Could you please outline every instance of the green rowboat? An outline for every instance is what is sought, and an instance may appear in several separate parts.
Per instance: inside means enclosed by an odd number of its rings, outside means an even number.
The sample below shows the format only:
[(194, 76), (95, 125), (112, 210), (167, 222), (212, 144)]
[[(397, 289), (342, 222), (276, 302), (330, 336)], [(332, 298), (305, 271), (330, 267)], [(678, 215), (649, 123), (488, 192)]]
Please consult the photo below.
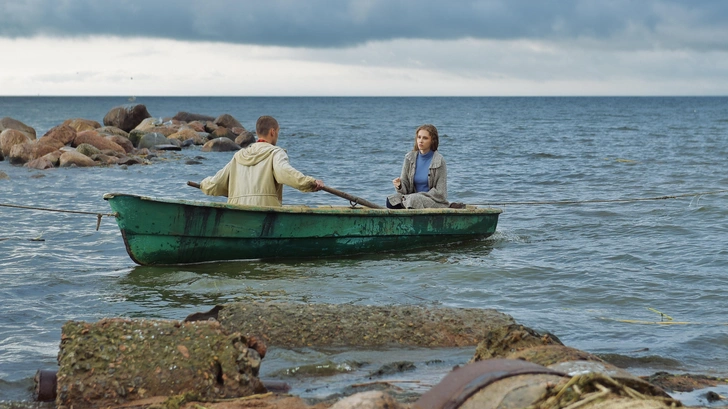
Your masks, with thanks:
[(468, 207), (461, 209), (431, 209), (409, 210), (373, 209), (363, 207), (325, 206), (312, 207), (304, 206), (265, 207), (232, 205), (225, 203), (167, 199), (127, 194), (108, 193), (103, 196), (115, 213), (128, 253), (133, 261), (141, 265), (165, 265), (248, 259), (274, 259), (341, 256), (431, 247), (438, 244), (487, 237), (495, 232), (501, 209)]

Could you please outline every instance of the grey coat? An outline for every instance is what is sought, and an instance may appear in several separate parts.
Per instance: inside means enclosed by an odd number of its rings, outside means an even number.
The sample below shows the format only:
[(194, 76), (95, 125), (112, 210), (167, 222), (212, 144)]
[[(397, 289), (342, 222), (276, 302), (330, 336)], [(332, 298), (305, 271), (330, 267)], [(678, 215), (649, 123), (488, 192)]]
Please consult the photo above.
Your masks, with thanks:
[(388, 197), (389, 203), (394, 206), (401, 204), (410, 209), (433, 208), (445, 208), (449, 206), (447, 199), (447, 172), (445, 160), (439, 152), (435, 150), (429, 169), (428, 180), (429, 192), (423, 192), (415, 193), (414, 179), (415, 169), (418, 151), (414, 150), (407, 153), (405, 157), (400, 178), (401, 182), (400, 188), (395, 190), (398, 192)]

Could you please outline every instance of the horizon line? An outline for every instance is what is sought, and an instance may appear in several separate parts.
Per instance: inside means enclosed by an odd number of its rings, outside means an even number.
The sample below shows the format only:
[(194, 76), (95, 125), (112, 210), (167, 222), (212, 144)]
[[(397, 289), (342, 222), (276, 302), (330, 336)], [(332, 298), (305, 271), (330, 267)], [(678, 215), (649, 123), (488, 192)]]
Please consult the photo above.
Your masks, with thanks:
[(19, 98), (24, 97), (37, 98), (55, 98), (53, 97), (66, 98), (74, 97), (83, 98), (124, 98), (129, 100), (129, 102), (133, 102), (138, 98), (642, 98), (683, 98), (706, 97), (728, 97), (728, 93), (724, 95), (702, 94), (652, 95), (564, 95), (143, 95), (139, 96), (119, 95), (54, 95), (56, 94), (42, 95), (0, 95), (0, 98)]

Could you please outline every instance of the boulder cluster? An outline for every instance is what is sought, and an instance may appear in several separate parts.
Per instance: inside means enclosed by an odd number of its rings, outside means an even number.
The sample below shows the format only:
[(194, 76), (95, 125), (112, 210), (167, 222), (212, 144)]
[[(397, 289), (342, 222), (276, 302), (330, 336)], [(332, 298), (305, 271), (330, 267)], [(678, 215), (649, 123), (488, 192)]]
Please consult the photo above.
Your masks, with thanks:
[(247, 146), (255, 141), (255, 133), (248, 131), (232, 115), (224, 114), (217, 117), (181, 112), (171, 118), (153, 118), (143, 104), (113, 107), (103, 118), (103, 126), (95, 120), (71, 118), (52, 128), (41, 137), (37, 138), (35, 129), (15, 119), (7, 117), (0, 119), (0, 161), (7, 159), (11, 164), (40, 170), (58, 167), (78, 167), (124, 165), (148, 163), (146, 159), (154, 150), (177, 150), (194, 145), (202, 145), (202, 151), (235, 151)]
[[(69, 321), (62, 327), (58, 371), (39, 371), (35, 380), (38, 400), (55, 401), (57, 409), (127, 408), (292, 409), (390, 409), (493, 408), (667, 409), (683, 406), (660, 386), (609, 363), (596, 355), (566, 346), (554, 335), (537, 331), (516, 323), (512, 317), (494, 310), (403, 305), (369, 306), (342, 304), (308, 304), (281, 302), (247, 302), (217, 305), (209, 311), (191, 314), (184, 321), (110, 318), (95, 322)], [(476, 346), (475, 354), (469, 362), (456, 366), (438, 383), (422, 394), (413, 388), (409, 392), (396, 384), (409, 381), (392, 379), (392, 375), (414, 369), (414, 363), (406, 361), (391, 362), (368, 374), (369, 382), (354, 384), (330, 396), (305, 399), (288, 394), (291, 386), (280, 380), (258, 378), (268, 346), (288, 348), (335, 348), (364, 349), (424, 347), (448, 348)], [(315, 376), (337, 376), (337, 371), (315, 372)], [(296, 367), (296, 374), (303, 374), (308, 364)], [(711, 378), (712, 385), (725, 384), (725, 380)]]

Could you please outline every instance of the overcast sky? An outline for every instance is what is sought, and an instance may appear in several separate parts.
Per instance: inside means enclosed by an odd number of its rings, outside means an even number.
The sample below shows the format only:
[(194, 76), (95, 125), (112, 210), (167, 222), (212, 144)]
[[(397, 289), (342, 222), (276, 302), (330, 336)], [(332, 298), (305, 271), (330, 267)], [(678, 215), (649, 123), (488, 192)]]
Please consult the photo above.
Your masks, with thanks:
[(284, 95), (485, 96), (516, 95), (728, 95), (728, 0), (226, 0), (0, 0), (0, 95), (226, 95), (243, 96)]

